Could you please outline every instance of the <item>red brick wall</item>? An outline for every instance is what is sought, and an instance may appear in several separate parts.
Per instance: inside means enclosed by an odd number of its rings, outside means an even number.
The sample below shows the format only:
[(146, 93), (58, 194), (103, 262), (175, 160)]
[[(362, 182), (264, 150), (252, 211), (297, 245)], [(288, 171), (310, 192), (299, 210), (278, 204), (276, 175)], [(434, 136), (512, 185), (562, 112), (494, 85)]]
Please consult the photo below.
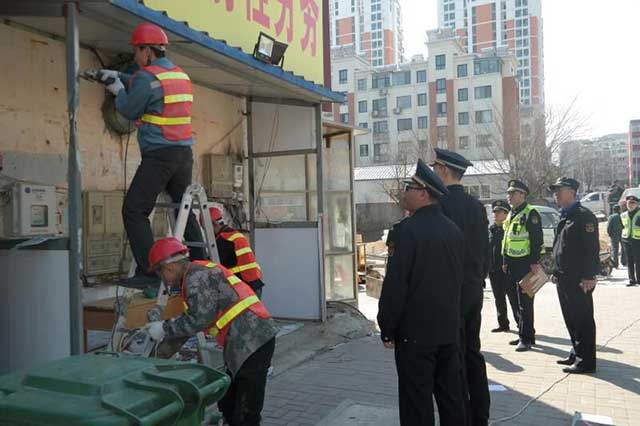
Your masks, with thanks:
[(456, 148), (455, 138), (456, 140), (455, 127), (454, 88), (453, 80), (446, 80), (446, 91), (447, 113), (447, 149), (451, 150), (455, 150)]
[(503, 124), (502, 122), (503, 130), (504, 152), (506, 156), (513, 154), (516, 150), (519, 144), (519, 129), (520, 127), (518, 109), (519, 101), (519, 93), (518, 82), (515, 76), (513, 77), (505, 77), (502, 79), (503, 93)]
[(384, 65), (396, 64), (396, 54), (395, 35), (392, 31), (388, 30), (383, 30), (384, 56)]
[(336, 20), (336, 35), (338, 39), (338, 45), (347, 45), (355, 43), (355, 38), (354, 17), (348, 17)]
[(538, 56), (540, 47), (539, 42), (540, 24), (538, 18), (534, 16), (530, 16), (530, 43), (531, 65), (531, 89), (532, 103), (537, 104), (541, 102), (542, 95), (541, 90), (540, 79), (541, 77), (539, 71), (541, 57)]
[(428, 85), (429, 116), (429, 138), (432, 146), (435, 147), (437, 146), (437, 113), (436, 90), (436, 82), (429, 82)]

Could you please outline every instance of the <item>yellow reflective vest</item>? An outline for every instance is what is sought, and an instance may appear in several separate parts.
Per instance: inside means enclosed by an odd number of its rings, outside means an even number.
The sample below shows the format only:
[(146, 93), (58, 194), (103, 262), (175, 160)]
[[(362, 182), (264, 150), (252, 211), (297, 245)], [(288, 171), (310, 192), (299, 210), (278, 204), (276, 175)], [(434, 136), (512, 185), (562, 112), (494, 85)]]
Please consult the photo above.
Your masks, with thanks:
[(638, 212), (633, 217), (632, 221), (628, 211), (621, 214), (621, 219), (623, 226), (622, 234), (622, 238), (627, 240), (629, 239), (640, 240), (640, 225), (637, 224)]
[[(505, 232), (502, 244), (502, 254), (514, 258), (520, 258), (528, 256), (531, 252), (530, 247), (530, 242), (529, 233), (526, 226), (529, 213), (537, 210), (530, 205), (528, 205), (513, 217), (513, 210), (509, 213), (503, 224), (503, 228)], [(541, 254), (545, 253), (544, 242), (541, 249)]]

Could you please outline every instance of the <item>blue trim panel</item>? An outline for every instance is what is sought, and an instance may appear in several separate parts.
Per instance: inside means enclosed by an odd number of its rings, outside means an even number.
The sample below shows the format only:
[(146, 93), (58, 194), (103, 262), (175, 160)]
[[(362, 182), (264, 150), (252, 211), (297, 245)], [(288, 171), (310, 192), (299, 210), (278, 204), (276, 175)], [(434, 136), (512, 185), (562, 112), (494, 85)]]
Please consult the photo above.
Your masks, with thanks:
[(110, 0), (111, 4), (132, 14), (144, 20), (160, 26), (182, 37), (209, 49), (217, 53), (233, 59), (243, 64), (293, 85), (306, 90), (318, 96), (333, 102), (344, 102), (347, 98), (341, 93), (335, 92), (322, 86), (306, 80), (301, 77), (277, 67), (260, 61), (238, 48), (232, 47), (222, 41), (211, 38), (206, 33), (192, 29), (184, 23), (176, 21), (161, 12), (146, 7), (137, 0)]

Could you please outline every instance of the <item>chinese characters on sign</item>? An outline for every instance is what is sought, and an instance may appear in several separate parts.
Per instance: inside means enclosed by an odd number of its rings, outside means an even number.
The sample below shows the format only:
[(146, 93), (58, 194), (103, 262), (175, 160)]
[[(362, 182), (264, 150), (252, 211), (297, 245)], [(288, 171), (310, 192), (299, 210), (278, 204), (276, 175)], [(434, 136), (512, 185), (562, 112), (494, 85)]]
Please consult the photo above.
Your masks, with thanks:
[[(295, 33), (294, 22), (294, 7), (303, 14), (304, 29), (299, 32), (299, 40), (300, 46), (304, 52), (314, 57), (318, 55), (318, 27), (320, 15), (320, 10), (317, 2), (322, 0), (212, 0), (214, 6), (224, 2), (224, 11), (233, 13), (238, 3), (244, 3), (245, 18), (249, 22), (257, 23), (266, 30), (274, 30), (276, 36), (286, 40), (289, 45), (295, 42), (294, 37)], [(279, 14), (269, 15), (266, 10), (269, 1), (274, 2), (279, 5)]]

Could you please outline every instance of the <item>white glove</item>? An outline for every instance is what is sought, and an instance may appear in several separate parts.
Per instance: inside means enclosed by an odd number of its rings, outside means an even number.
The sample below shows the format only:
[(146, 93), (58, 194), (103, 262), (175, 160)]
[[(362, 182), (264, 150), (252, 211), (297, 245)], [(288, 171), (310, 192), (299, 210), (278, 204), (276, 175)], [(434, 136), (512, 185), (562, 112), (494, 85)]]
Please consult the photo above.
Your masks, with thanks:
[(125, 88), (120, 78), (120, 75), (118, 71), (105, 69), (101, 69), (98, 75), (100, 80), (106, 85), (106, 89), (114, 95), (117, 95), (120, 90)]
[(117, 96), (120, 91), (121, 90), (125, 88), (124, 85), (120, 79), (118, 78), (112, 83), (106, 86), (106, 89), (110, 92), (115, 96)]
[(155, 321), (148, 324), (146, 328), (147, 328), (149, 334), (154, 341), (160, 342), (164, 339), (165, 335), (164, 331), (163, 326), (164, 321)]

